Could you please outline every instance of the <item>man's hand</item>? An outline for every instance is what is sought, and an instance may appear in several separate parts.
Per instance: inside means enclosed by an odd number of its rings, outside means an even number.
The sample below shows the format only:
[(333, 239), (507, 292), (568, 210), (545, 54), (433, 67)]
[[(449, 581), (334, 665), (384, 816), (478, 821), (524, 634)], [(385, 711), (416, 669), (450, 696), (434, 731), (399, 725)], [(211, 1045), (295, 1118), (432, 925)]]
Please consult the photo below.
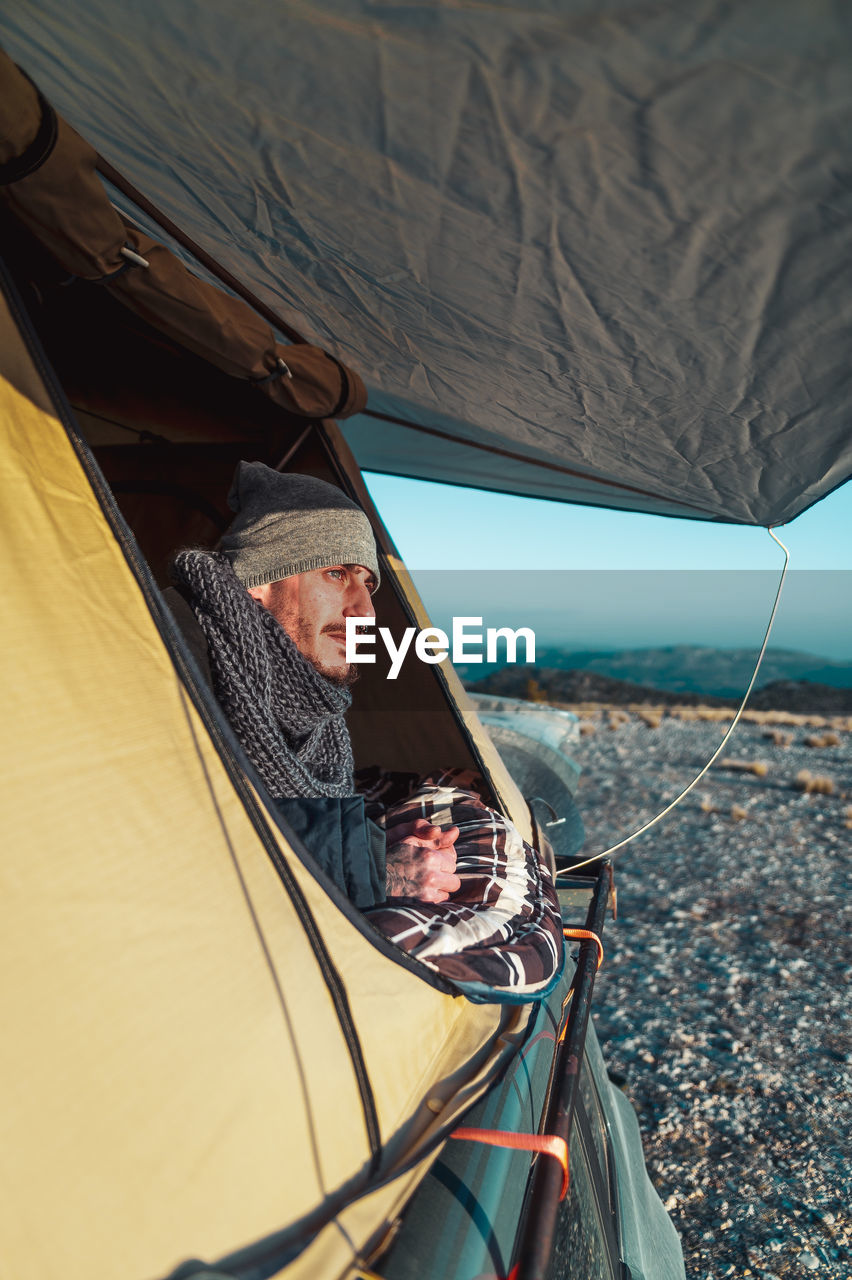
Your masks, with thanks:
[(421, 817), (411, 822), (399, 823), (387, 829), (386, 874), (387, 897), (409, 897), (423, 902), (438, 903), (444, 901), (460, 887), (460, 880), (454, 873), (456, 861), (454, 844), (460, 830), (455, 826), (444, 830), (431, 824)]

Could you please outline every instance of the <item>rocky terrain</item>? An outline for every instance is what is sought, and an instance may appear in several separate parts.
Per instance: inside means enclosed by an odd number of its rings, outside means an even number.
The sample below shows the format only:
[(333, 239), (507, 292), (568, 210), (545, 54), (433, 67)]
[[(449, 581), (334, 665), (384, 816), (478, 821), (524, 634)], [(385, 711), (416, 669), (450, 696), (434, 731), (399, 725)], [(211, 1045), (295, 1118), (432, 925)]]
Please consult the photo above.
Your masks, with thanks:
[[(690, 1280), (755, 1277), (765, 1280), (797, 1280), (810, 1275), (845, 1280), (852, 1276), (850, 1042), (852, 775), (852, 722), (777, 715), (739, 725), (722, 759), (671, 816), (616, 855), (619, 921), (607, 925), (605, 962), (596, 995), (596, 1023), (611, 1072), (630, 1097), (640, 1117), (649, 1171), (681, 1235)], [(583, 772), (577, 798), (587, 827), (586, 852), (597, 852), (642, 824), (686, 785), (712, 754), (726, 726), (720, 709), (682, 719), (658, 705), (631, 710), (586, 704), (577, 756)]]

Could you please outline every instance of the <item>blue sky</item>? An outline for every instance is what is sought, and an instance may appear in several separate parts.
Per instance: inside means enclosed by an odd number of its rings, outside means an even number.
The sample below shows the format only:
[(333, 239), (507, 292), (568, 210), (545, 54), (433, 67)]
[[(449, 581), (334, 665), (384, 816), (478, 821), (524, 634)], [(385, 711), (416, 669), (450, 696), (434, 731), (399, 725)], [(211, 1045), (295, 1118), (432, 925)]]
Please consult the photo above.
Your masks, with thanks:
[[(483, 611), (487, 625), (533, 625), (545, 641), (573, 647), (627, 648), (683, 643), (736, 647), (760, 643), (784, 557), (765, 530), (620, 512), (516, 497), (368, 473), (365, 477), (382, 516), (436, 621), (448, 612)], [(771, 642), (776, 647), (800, 649), (842, 661), (852, 660), (852, 486), (850, 482), (776, 533), (791, 551), (790, 573)]]

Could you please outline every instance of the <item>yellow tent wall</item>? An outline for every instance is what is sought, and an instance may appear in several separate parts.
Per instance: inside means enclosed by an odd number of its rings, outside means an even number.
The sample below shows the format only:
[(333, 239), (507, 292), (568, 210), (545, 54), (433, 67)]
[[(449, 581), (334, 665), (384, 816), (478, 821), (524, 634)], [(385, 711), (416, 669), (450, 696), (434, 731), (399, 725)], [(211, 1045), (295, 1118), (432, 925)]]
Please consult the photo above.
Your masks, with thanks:
[[(362, 1096), (338, 1010), (347, 1000), (373, 1095), (385, 1174), (416, 1166), (425, 1142), (474, 1096), (524, 1024), (524, 1011), (479, 1005), (443, 993), (377, 949), (357, 921), (331, 899), (273, 824), (258, 823), (215, 744), (154, 620), (144, 587), (103, 508), (10, 304), (0, 315), (0, 468), (4, 626), (2, 771), (4, 828), (0, 933), (3, 1118), (0, 1145), (0, 1275), (12, 1280), (153, 1280), (189, 1257), (216, 1259), (319, 1213), (328, 1219), (337, 1203), (368, 1188), (371, 1151)], [(331, 1220), (286, 1274), (342, 1276), (394, 1212), (418, 1175), (417, 1167), (344, 1212), (348, 1235)], [(325, 939), (336, 974), (337, 1006), (321, 962), (312, 932)], [(296, 886), (288, 893), (268, 854), (272, 844)]]

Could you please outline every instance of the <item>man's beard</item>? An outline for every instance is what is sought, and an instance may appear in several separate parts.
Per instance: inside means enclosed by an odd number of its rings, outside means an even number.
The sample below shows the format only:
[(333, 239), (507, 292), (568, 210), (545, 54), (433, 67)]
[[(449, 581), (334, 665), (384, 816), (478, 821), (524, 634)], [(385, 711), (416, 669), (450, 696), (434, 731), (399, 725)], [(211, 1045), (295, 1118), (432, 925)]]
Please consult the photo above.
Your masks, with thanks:
[(342, 670), (338, 669), (330, 670), (325, 668), (318, 660), (308, 657), (307, 659), (317, 672), (330, 682), (341, 688), (349, 688), (356, 683), (360, 676), (360, 672), (356, 664), (350, 664)]
[[(340, 688), (349, 688), (359, 679), (360, 673), (357, 663), (347, 664), (341, 668), (325, 668), (318, 659), (308, 656), (302, 648), (303, 654), (318, 673)], [(332, 625), (323, 628), (322, 634), (339, 635), (345, 637), (345, 632)]]
[[(308, 656), (302, 648), (303, 654), (319, 674), (340, 688), (349, 688), (358, 680), (360, 673), (356, 664), (347, 664), (341, 667), (327, 668), (317, 658)], [(324, 627), (322, 634), (345, 635), (340, 629), (333, 626)]]

